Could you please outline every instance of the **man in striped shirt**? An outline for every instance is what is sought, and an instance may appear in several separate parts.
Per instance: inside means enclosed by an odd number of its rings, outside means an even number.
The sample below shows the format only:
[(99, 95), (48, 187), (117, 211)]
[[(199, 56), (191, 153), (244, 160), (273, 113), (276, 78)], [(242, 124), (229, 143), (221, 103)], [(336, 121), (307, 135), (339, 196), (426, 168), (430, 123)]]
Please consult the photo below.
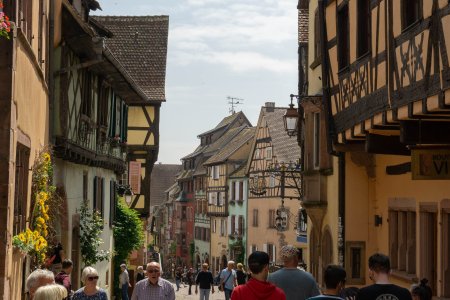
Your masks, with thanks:
[(132, 300), (151, 300), (155, 299), (168, 300), (175, 300), (175, 292), (172, 284), (168, 281), (164, 279), (160, 278), (161, 272), (160, 264), (156, 262), (148, 263), (146, 268), (148, 279), (139, 281), (135, 286), (131, 299)]

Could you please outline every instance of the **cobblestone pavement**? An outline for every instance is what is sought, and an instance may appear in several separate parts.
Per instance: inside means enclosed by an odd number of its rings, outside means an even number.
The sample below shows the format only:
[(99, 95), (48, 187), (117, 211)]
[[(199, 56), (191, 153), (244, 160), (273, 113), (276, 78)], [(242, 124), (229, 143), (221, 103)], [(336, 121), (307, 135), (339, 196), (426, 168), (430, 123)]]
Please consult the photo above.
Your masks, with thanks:
[[(191, 291), (192, 291), (192, 295), (188, 295), (188, 289), (189, 289), (188, 285), (185, 286), (181, 285), (180, 290), (177, 292), (175, 292), (177, 300), (185, 299), (188, 300), (196, 300), (200, 299), (198, 293), (196, 296), (195, 291), (195, 286), (192, 286)], [(215, 289), (215, 293), (210, 295), (209, 299), (212, 300), (224, 300), (225, 296), (223, 292), (219, 292), (216, 286)], [(175, 290), (176, 291), (176, 285), (174, 284), (173, 283)]]

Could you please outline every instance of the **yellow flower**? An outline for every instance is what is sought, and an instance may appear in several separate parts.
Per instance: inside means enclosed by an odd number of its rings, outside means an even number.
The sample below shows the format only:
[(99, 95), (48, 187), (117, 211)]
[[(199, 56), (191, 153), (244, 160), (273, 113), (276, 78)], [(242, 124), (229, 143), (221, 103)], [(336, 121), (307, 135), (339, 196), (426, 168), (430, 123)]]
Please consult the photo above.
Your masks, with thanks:
[(51, 157), (50, 157), (49, 153), (44, 152), (42, 156), (44, 161), (48, 163), (49, 162), (51, 161)]
[(27, 241), (26, 240), (25, 235), (22, 233), (21, 232), (18, 236), (19, 240), (23, 242)]
[(45, 230), (44, 229), (43, 234), (46, 238), (48, 234), (48, 232), (49, 231)]
[(46, 222), (47, 220), (48, 222), (49, 218), (48, 214), (44, 212), (43, 217)]
[(41, 200), (46, 201), (48, 198), (48, 194), (45, 192), (43, 191), (39, 193), (39, 197)]
[(42, 217), (38, 217), (36, 220), (37, 224), (44, 224), (45, 222), (45, 221)]

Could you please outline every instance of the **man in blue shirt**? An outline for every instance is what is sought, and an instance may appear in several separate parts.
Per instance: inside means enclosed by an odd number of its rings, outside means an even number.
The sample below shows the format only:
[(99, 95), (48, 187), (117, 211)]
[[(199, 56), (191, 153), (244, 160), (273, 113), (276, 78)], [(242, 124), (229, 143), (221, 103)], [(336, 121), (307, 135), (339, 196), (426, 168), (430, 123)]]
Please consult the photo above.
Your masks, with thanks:
[(237, 285), (237, 278), (236, 273), (234, 269), (234, 261), (228, 261), (227, 268), (226, 268), (221, 271), (220, 278), (220, 285), (223, 285), (223, 290), (225, 294), (225, 299), (228, 300), (232, 297), (231, 296), (233, 290)]

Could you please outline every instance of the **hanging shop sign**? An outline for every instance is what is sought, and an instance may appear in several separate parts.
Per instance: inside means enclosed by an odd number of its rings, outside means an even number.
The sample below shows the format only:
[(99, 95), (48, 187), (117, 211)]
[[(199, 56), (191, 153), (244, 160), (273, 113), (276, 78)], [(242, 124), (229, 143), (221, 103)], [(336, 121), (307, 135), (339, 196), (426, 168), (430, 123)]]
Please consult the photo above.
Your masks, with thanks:
[(413, 149), (411, 152), (411, 164), (412, 180), (446, 180), (450, 179), (450, 149)]

